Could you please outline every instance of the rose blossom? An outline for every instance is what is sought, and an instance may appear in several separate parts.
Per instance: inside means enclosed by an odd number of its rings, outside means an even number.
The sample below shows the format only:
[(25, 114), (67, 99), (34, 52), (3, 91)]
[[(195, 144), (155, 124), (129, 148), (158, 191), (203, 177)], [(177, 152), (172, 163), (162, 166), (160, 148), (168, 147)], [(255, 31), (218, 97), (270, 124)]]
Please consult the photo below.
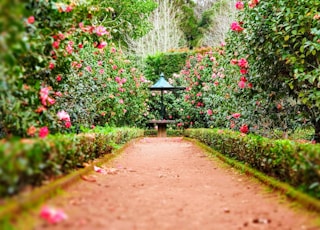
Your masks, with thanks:
[(91, 66), (86, 66), (86, 70), (91, 73), (92, 73), (92, 69)]
[(56, 81), (60, 82), (62, 79), (61, 75), (57, 75), (56, 80)]
[(241, 25), (237, 22), (233, 22), (231, 25), (231, 30), (238, 32), (240, 32), (244, 30), (244, 28), (240, 26)]
[(65, 128), (70, 128), (71, 126), (71, 122), (70, 121), (66, 121), (65, 124)]
[(29, 24), (33, 24), (35, 21), (35, 20), (34, 16), (30, 16), (27, 20)]
[(236, 9), (240, 10), (244, 8), (244, 3), (242, 1), (238, 1), (238, 3), (237, 1), (235, 5)]
[(241, 114), (239, 113), (235, 113), (231, 115), (233, 116), (232, 117), (237, 119), (240, 118)]
[(248, 73), (247, 69), (240, 69), (240, 73), (243, 74), (247, 74)]
[(50, 70), (54, 69), (55, 66), (54, 63), (50, 62), (52, 63), (49, 63), (49, 69), (52, 69)]
[(233, 65), (234, 65), (238, 64), (238, 60), (237, 59), (233, 59), (229, 62)]
[(40, 128), (39, 133), (39, 137), (41, 138), (45, 138), (49, 133), (48, 127), (47, 126), (43, 126), (45, 127)]
[(240, 81), (238, 84), (239, 88), (243, 89), (243, 87), (244, 89), (246, 85), (245, 81)]
[(65, 12), (71, 12), (73, 10), (72, 6), (70, 6), (68, 5), (65, 10)]
[(246, 126), (245, 124), (241, 126), (239, 130), (240, 130), (240, 132), (245, 134), (248, 133), (249, 129), (247, 125)]
[(244, 58), (240, 58), (242, 59), (238, 60), (238, 66), (242, 68), (247, 68), (248, 66), (248, 61)]
[(104, 42), (100, 42), (97, 47), (99, 49), (103, 49), (107, 44), (107, 43), (103, 41)]
[(27, 135), (32, 136), (34, 136), (35, 132), (36, 134), (37, 129), (33, 126), (29, 127), (27, 131)]
[(60, 110), (57, 114), (57, 115), (59, 119), (59, 120), (70, 121), (70, 117), (68, 113), (66, 113), (63, 109), (61, 112)]
[(259, 0), (250, 0), (248, 3), (248, 4), (250, 8), (254, 8), (259, 2)]
[(94, 31), (98, 36), (101, 36), (109, 34), (109, 33), (104, 26), (97, 26)]
[(58, 41), (54, 41), (52, 45), (54, 47), (52, 48), (58, 49), (60, 44), (60, 42)]

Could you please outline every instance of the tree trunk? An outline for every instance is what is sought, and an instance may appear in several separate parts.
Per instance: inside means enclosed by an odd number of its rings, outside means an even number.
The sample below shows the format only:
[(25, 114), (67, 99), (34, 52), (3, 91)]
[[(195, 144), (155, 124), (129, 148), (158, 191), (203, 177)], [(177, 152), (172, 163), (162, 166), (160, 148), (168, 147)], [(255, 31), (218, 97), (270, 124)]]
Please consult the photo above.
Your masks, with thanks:
[(314, 140), (316, 143), (320, 143), (320, 119), (318, 119), (314, 124), (315, 132), (314, 136)]

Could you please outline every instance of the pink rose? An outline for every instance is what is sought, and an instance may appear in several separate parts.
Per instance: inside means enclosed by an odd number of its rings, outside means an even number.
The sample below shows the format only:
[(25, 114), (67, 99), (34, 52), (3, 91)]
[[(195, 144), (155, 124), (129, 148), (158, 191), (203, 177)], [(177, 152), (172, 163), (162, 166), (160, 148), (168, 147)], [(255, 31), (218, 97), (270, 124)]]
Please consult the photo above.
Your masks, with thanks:
[(70, 117), (68, 113), (66, 113), (63, 109), (61, 112), (60, 110), (57, 114), (57, 115), (60, 121), (61, 120), (66, 121), (70, 121)]
[(242, 68), (247, 68), (248, 66), (248, 61), (244, 58), (240, 58), (242, 59), (238, 60), (238, 66)]
[(66, 121), (65, 124), (65, 128), (70, 128), (71, 126), (71, 122), (70, 121)]
[(30, 16), (27, 20), (27, 21), (29, 24), (33, 24), (35, 21), (35, 20), (34, 16)]
[(231, 25), (231, 30), (238, 32), (240, 32), (244, 30), (244, 28), (240, 26), (241, 25), (237, 22), (233, 22)]
[(101, 36), (109, 34), (109, 33), (104, 26), (97, 26), (94, 31), (98, 36)]
[(54, 69), (55, 66), (54, 63), (49, 63), (49, 69), (52, 69), (50, 70)]
[(99, 49), (103, 49), (107, 44), (107, 43), (103, 41), (104, 42), (100, 42), (97, 47)]
[(245, 81), (240, 81), (238, 84), (239, 88), (243, 89), (244, 87), (245, 89), (246, 85)]
[(51, 224), (55, 224), (60, 222), (66, 219), (67, 219), (67, 215), (61, 210), (51, 207), (43, 206), (40, 212), (40, 217), (45, 220), (49, 223)]
[(238, 3), (237, 1), (235, 5), (236, 9), (240, 10), (244, 8), (244, 3), (242, 1), (238, 1)]
[(45, 127), (40, 128), (39, 133), (39, 137), (41, 138), (45, 138), (49, 133), (48, 127), (47, 126), (43, 126)]
[(54, 47), (52, 48), (58, 49), (60, 44), (60, 42), (58, 41), (54, 41), (52, 45)]
[(237, 119), (240, 118), (241, 114), (239, 113), (235, 113), (231, 115), (233, 116), (232, 117)]

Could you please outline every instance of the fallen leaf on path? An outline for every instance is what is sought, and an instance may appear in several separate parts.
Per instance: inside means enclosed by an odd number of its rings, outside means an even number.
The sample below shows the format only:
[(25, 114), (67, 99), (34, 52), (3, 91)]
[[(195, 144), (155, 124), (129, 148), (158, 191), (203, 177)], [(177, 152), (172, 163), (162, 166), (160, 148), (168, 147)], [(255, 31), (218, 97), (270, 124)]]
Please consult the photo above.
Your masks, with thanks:
[(93, 176), (87, 176), (81, 175), (80, 178), (85, 181), (92, 182), (96, 182), (96, 180), (97, 179), (93, 178)]
[(95, 172), (102, 173), (102, 174), (106, 174), (107, 173), (106, 170), (97, 166), (94, 166), (94, 168)]
[(68, 218), (66, 214), (60, 209), (57, 209), (53, 207), (43, 206), (40, 212), (40, 217), (45, 220), (49, 223), (51, 224), (55, 224), (67, 219)]
[(230, 213), (230, 209), (226, 208), (224, 208), (224, 212), (226, 213)]
[(266, 224), (271, 223), (271, 220), (270, 219), (262, 218), (254, 218), (252, 222), (256, 224)]

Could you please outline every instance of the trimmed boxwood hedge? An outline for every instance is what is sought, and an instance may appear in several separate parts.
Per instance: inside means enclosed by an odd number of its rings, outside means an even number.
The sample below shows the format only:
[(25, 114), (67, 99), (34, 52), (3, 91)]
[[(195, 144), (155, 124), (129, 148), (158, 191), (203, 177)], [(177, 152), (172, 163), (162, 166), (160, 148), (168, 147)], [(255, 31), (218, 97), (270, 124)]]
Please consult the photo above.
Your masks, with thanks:
[(67, 135), (61, 135), (49, 136), (44, 139), (25, 139), (6, 141), (4, 140), (0, 141), (0, 197), (10, 196), (19, 192), (27, 186), (34, 186), (41, 185), (44, 181), (64, 175), (80, 167), (85, 163), (111, 152), (118, 144), (122, 144), (134, 138), (143, 136), (143, 130), (139, 129), (125, 128), (119, 128), (117, 129), (109, 129), (106, 131), (99, 130), (88, 133)]
[(196, 139), (202, 142), (228, 157), (231, 157), (283, 182), (286, 182), (299, 190), (319, 199), (320, 197), (320, 144), (299, 143), (288, 140), (274, 140), (251, 134), (247, 135), (229, 130), (211, 129), (189, 129), (185, 131), (185, 136)]

